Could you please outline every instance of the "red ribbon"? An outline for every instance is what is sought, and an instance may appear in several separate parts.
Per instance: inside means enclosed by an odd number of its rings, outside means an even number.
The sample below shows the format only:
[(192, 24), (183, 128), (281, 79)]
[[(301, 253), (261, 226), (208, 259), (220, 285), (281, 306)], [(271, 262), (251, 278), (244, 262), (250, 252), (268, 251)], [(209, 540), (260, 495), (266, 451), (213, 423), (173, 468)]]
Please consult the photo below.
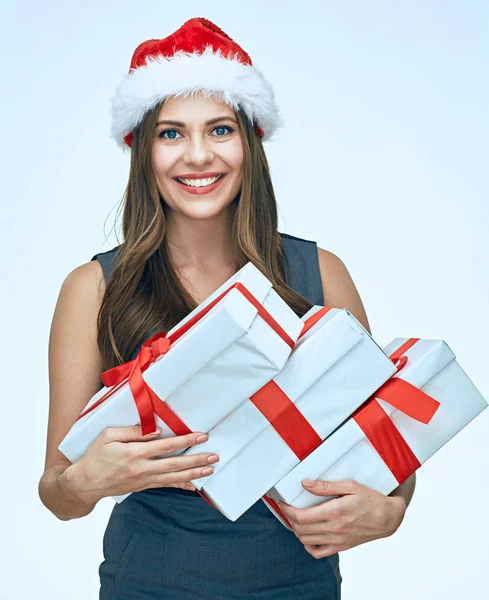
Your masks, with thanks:
[[(409, 446), (376, 398), (385, 401), (412, 418), (425, 424), (429, 423), (438, 409), (440, 403), (411, 384), (397, 377), (393, 377), (386, 382), (360, 407), (354, 412), (352, 416), (394, 476), (399, 485), (417, 470), (421, 465)], [(403, 354), (417, 342), (420, 338), (411, 338), (390, 355), (390, 359), (396, 364), (398, 374), (406, 364), (408, 358)], [(290, 523), (275, 501), (266, 494), (262, 497), (284, 521), (288, 526), (292, 528)]]
[[(354, 412), (352, 416), (394, 476), (399, 485), (418, 469), (421, 465), (409, 446), (376, 398), (387, 402), (410, 417), (424, 424), (428, 424), (438, 409), (440, 403), (411, 384), (397, 377), (393, 377), (384, 384), (371, 396), (367, 402)], [(399, 361), (397, 372), (401, 371), (408, 359), (403, 354), (419, 340), (412, 337), (390, 356), (393, 362)]]
[[(297, 457), (301, 461), (322, 443), (322, 439), (294, 403), (275, 382), (272, 380), (250, 397), (251, 401), (264, 416)], [(299, 339), (317, 323), (332, 308), (328, 307), (323, 307), (305, 321)]]
[(276, 431), (298, 458), (302, 460), (322, 442), (321, 438), (297, 407), (279, 386), (272, 380), (251, 396), (250, 400), (265, 417)]
[(233, 289), (237, 290), (256, 308), (258, 313), (265, 321), (290, 348), (294, 348), (294, 341), (272, 316), (241, 282), (236, 282), (170, 335), (160, 332), (156, 334), (144, 342), (136, 358), (106, 371), (101, 374), (101, 378), (104, 384), (111, 389), (81, 414), (77, 421), (89, 413), (110, 397), (128, 381), (140, 418), (143, 436), (156, 430), (155, 413), (159, 416), (166, 425), (177, 435), (183, 435), (192, 432), (168, 406), (165, 402), (161, 400), (145, 381), (142, 377), (142, 373), (160, 356), (170, 350), (172, 344), (188, 331), (210, 311), (217, 303)]
[(192, 432), (185, 424), (170, 408), (166, 403), (162, 401), (142, 377), (142, 373), (160, 356), (169, 350), (170, 340), (164, 332), (159, 332), (144, 342), (136, 358), (102, 373), (101, 378), (104, 384), (111, 389), (78, 417), (80, 419), (89, 413), (115, 393), (128, 380), (140, 419), (143, 436), (156, 430), (155, 413), (161, 418), (176, 435), (184, 435)]
[(322, 307), (304, 322), (304, 324), (298, 339), (302, 337), (325, 315), (331, 310), (331, 307), (325, 307)]
[[(275, 382), (272, 380), (250, 397), (250, 400), (262, 414), (300, 460), (304, 458), (318, 446), (323, 441), (297, 407)], [(317, 323), (332, 308), (328, 307), (322, 307), (305, 321), (300, 334), (299, 339)], [(214, 506), (208, 497), (197, 490), (207, 503)]]
[[(428, 424), (438, 408), (440, 403), (411, 384), (399, 378), (391, 378), (376, 391), (352, 416), (400, 484), (404, 481), (421, 466), (411, 449), (387, 414), (375, 398), (383, 400), (420, 422)], [(277, 432), (301, 461), (321, 444), (322, 440), (302, 414), (276, 383), (272, 380), (250, 398), (255, 405), (270, 422)], [(397, 373), (404, 367), (408, 359), (403, 354), (419, 340), (411, 338), (389, 357), (395, 364), (398, 360)], [(287, 518), (273, 498), (265, 494), (262, 498), (291, 527)]]

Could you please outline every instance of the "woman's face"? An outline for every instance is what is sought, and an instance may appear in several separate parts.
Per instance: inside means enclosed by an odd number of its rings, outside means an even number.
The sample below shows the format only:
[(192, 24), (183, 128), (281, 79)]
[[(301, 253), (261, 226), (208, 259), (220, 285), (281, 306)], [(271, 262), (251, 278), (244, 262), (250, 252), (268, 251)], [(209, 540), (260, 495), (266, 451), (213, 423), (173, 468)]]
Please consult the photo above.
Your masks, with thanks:
[(234, 110), (227, 105), (212, 98), (205, 98), (201, 94), (184, 98), (170, 98), (165, 101), (160, 111), (152, 145), (152, 162), (159, 191), (168, 207), (191, 218), (202, 219), (213, 217), (229, 206), (240, 191), (242, 179), (243, 147), (238, 124)]

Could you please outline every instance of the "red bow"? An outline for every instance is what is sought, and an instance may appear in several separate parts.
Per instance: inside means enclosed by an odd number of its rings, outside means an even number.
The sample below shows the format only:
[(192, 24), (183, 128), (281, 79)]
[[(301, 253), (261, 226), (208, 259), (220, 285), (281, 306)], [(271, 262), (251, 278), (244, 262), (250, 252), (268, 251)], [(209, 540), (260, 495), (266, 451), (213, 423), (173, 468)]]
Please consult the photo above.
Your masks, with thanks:
[(77, 420), (89, 413), (115, 393), (128, 380), (140, 418), (143, 436), (156, 430), (155, 412), (176, 435), (182, 435), (193, 432), (185, 424), (149, 386), (142, 377), (142, 373), (161, 355), (166, 353), (172, 344), (189, 330), (209, 312), (220, 300), (232, 290), (235, 289), (245, 296), (248, 301), (256, 308), (259, 315), (291, 349), (295, 344), (287, 333), (272, 316), (241, 282), (236, 282), (197, 313), (169, 336), (165, 333), (159, 332), (144, 342), (136, 358), (106, 371), (101, 374), (101, 378), (104, 384), (111, 389), (83, 412)]
[[(377, 390), (366, 402), (353, 413), (352, 417), (360, 427), (394, 476), (399, 484), (403, 482), (419, 468), (421, 464), (376, 398), (385, 401), (412, 418), (425, 424), (429, 423), (440, 406), (439, 402), (409, 383), (397, 377), (392, 377)], [(417, 342), (418, 338), (411, 338), (388, 357), (395, 363), (398, 361), (396, 372), (400, 372), (407, 362), (408, 358), (402, 355)], [(273, 498), (265, 494), (263, 499), (284, 521), (291, 529), (292, 526)], [(315, 443), (312, 435), (309, 438), (311, 446)]]
[[(385, 401), (412, 418), (424, 424), (428, 424), (440, 406), (439, 402), (409, 383), (398, 377), (392, 377), (375, 392), (366, 403), (354, 412), (352, 416), (365, 434), (394, 476), (400, 485), (421, 466), (419, 461), (390, 418), (375, 398)], [(394, 363), (398, 361), (397, 372), (401, 371), (408, 359), (403, 354), (419, 340), (412, 337), (389, 357)]]
[(142, 374), (150, 365), (169, 350), (170, 341), (164, 332), (159, 332), (144, 342), (136, 358), (106, 371), (101, 374), (102, 381), (106, 387), (112, 387), (109, 391), (80, 415), (79, 419), (102, 403), (117, 390), (128, 380), (129, 384), (139, 415), (143, 436), (156, 430), (155, 413), (177, 435), (183, 435), (192, 432), (185, 424), (157, 395), (143, 379)]

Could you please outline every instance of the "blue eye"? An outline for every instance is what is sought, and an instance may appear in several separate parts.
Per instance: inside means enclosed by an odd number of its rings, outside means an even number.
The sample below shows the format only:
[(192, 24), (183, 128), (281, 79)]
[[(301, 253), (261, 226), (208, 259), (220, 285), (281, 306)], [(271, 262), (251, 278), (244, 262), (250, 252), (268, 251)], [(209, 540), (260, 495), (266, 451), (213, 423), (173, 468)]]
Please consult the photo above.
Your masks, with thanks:
[(217, 137), (223, 137), (224, 134), (225, 136), (226, 130), (231, 133), (233, 130), (233, 129), (227, 126), (219, 126), (215, 128), (214, 131), (216, 132), (220, 131), (225, 133), (221, 134), (217, 134)]
[[(179, 134), (178, 133), (176, 130), (168, 129), (161, 132), (160, 133), (158, 137), (163, 137), (166, 139), (170, 139), (172, 140), (177, 139), (175, 134)], [(168, 138), (167, 136), (166, 138), (165, 134), (169, 134)]]
[[(175, 129), (166, 129), (160, 132), (157, 137), (167, 140), (177, 140), (181, 133)], [(233, 128), (226, 125), (220, 125), (214, 128), (213, 132), (216, 137), (224, 137), (226, 134), (234, 132)]]

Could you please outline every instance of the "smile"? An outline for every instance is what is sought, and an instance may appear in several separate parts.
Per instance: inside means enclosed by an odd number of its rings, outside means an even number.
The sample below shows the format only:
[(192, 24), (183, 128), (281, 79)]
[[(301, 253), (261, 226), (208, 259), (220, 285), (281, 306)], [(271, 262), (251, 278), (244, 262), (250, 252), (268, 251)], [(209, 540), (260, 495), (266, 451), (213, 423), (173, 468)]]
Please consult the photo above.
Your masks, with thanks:
[(173, 177), (174, 180), (179, 187), (190, 194), (199, 195), (208, 194), (214, 191), (218, 187), (220, 186), (226, 175), (225, 173), (203, 178), (188, 178)]
[(177, 178), (178, 181), (183, 184), (188, 186), (200, 188), (201, 187), (206, 187), (218, 181), (223, 175), (222, 174), (214, 177), (210, 177), (202, 179), (185, 179)]

